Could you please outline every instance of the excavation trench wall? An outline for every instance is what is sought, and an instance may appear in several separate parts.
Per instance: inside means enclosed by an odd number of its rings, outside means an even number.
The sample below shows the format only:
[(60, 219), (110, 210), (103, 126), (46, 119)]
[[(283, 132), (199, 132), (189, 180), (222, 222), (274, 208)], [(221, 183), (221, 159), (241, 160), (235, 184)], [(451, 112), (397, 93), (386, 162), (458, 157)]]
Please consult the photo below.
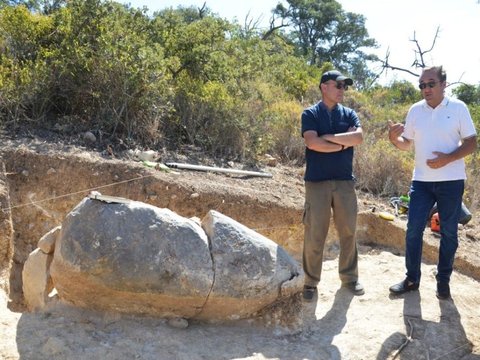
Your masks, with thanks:
[(5, 164), (0, 161), (0, 239), (0, 288), (8, 292), (8, 281), (7, 281), (10, 272), (11, 260), (13, 256), (13, 229), (10, 208), (9, 188), (6, 177)]
[[(2, 208), (0, 215), (0, 271), (9, 276), (1, 276), (13, 302), (19, 304), (23, 302), (21, 272), (29, 253), (37, 247), (38, 240), (47, 232), (62, 222), (66, 214), (93, 189), (105, 195), (119, 196), (151, 204), (161, 208), (168, 208), (182, 216), (203, 218), (209, 210), (216, 210), (238, 221), (275, 241), (287, 250), (295, 259), (300, 260), (303, 240), (302, 205), (286, 206), (276, 197), (260, 196), (254, 191), (246, 191), (241, 185), (241, 178), (238, 186), (230, 186), (226, 192), (224, 186), (209, 184), (209, 176), (202, 174), (186, 177), (149, 168), (140, 163), (128, 161), (99, 159), (87, 154), (69, 155), (58, 153), (40, 153), (30, 149), (3, 150), (0, 160), (0, 200)], [(370, 211), (363, 211), (359, 215), (357, 237), (360, 243), (389, 246), (400, 254), (404, 241), (404, 229), (402, 224), (396, 222), (386, 222)], [(467, 259), (456, 261), (457, 269), (475, 278), (480, 279), (478, 268)], [(424, 253), (425, 261), (436, 262), (436, 244), (427, 240)], [(332, 225), (328, 241), (334, 245), (336, 235)], [(303, 199), (303, 194), (299, 192), (298, 197)]]

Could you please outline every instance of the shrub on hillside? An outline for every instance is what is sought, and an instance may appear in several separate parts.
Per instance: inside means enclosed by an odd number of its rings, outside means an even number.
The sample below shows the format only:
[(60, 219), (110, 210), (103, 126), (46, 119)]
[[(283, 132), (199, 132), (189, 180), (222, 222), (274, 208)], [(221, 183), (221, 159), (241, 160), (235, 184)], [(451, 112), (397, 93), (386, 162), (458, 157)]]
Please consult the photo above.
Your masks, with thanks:
[(304, 162), (305, 145), (300, 133), (300, 120), (303, 109), (300, 103), (293, 101), (279, 101), (272, 104), (263, 112), (262, 116), (266, 124), (268, 124), (268, 128), (265, 135), (269, 136), (269, 143), (266, 141), (264, 152), (275, 154), (283, 161), (299, 164)]
[(0, 10), (0, 115), (0, 123), (16, 125), (20, 121), (42, 119), (45, 115), (45, 111), (48, 107), (48, 91), (45, 91), (49, 70), (45, 63), (40, 60), (43, 55), (42, 46), (48, 46), (49, 42), (48, 37), (53, 30), (53, 25), (50, 18), (29, 12), (23, 5), (15, 7), (6, 7)]
[(391, 144), (386, 137), (381, 139), (373, 138), (366, 133), (364, 143), (356, 148), (356, 155), (354, 159), (354, 173), (357, 179), (357, 187), (370, 193), (383, 196), (397, 196), (408, 193), (413, 169), (413, 158), (412, 153), (400, 151)]

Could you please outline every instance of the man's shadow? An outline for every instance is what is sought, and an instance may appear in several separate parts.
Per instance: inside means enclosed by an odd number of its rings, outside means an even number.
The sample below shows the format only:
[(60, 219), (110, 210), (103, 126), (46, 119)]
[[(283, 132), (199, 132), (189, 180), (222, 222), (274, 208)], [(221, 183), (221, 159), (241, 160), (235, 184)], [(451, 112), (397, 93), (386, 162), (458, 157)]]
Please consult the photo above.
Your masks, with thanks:
[(432, 299), (429, 306), (434, 306), (434, 301), (439, 302), (440, 310), (440, 322), (429, 321), (422, 318), (420, 291), (414, 291), (403, 295), (404, 300), (403, 313), (405, 328), (405, 333), (396, 332), (387, 338), (383, 343), (376, 359), (378, 360), (409, 359), (461, 359), (467, 356), (469, 360), (480, 359), (480, 355), (472, 354), (473, 345), (468, 339), (461, 323), (461, 317), (455, 304), (453, 299), (443, 300)]
[[(312, 303), (305, 307), (304, 312), (304, 324), (307, 329), (306, 331), (309, 337), (314, 337), (318, 346), (315, 350), (316, 358), (323, 359), (337, 360), (342, 359), (341, 352), (333, 343), (335, 336), (341, 333), (347, 322), (347, 313), (354, 295), (347, 288), (339, 288), (336, 292), (332, 306), (324, 316), (320, 319), (316, 320), (315, 314), (316, 306), (318, 302), (317, 295)], [(320, 332), (320, 338), (317, 337)]]

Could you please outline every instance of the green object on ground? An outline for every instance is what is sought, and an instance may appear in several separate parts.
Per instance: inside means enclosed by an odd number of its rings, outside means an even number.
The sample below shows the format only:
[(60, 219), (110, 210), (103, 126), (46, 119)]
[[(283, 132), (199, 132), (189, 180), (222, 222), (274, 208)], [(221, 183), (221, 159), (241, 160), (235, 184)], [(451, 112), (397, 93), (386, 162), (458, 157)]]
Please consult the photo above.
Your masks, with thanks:
[(145, 160), (146, 161), (142, 161), (143, 164), (148, 167), (154, 168), (158, 170), (166, 171), (166, 172), (170, 171), (170, 168), (165, 165), (166, 164), (154, 162)]
[(410, 199), (411, 198), (407, 195), (402, 195), (399, 197), (400, 201), (407, 203), (409, 203)]

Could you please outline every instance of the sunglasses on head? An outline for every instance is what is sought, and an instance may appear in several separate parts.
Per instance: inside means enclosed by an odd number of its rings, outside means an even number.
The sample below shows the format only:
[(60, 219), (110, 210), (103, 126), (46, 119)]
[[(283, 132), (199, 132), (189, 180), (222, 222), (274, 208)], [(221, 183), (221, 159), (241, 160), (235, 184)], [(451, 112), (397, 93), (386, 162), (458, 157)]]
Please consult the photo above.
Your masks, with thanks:
[(341, 89), (348, 90), (348, 85), (347, 85), (344, 83), (337, 82), (335, 86), (337, 89)]
[(429, 88), (434, 88), (436, 86), (437, 82), (435, 81), (430, 81), (432, 82), (425, 83), (421, 83), (419, 84), (419, 88), (422, 90), (428, 87)]

